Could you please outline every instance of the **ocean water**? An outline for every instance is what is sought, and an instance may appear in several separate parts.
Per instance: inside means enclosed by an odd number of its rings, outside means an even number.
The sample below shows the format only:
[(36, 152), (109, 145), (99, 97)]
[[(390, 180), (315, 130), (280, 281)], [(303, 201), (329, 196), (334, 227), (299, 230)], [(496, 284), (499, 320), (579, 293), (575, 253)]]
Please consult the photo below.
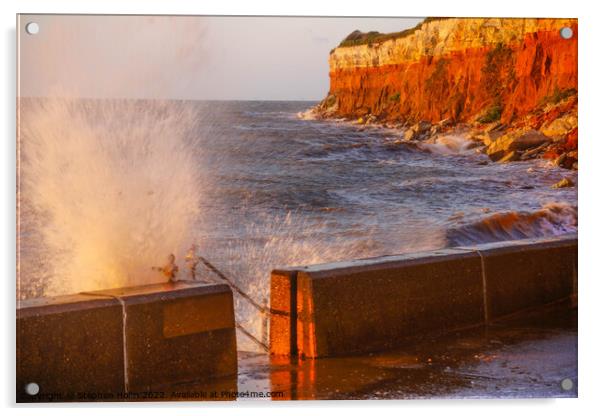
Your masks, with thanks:
[(314, 104), (306, 102), (225, 102), (198, 105), (211, 114), (209, 123), (202, 125), (204, 165), (210, 167), (212, 185), (208, 191), (214, 203), (202, 208), (202, 212), (214, 212), (211, 218), (222, 217), (219, 227), (214, 223), (204, 231), (215, 243), (228, 234), (240, 239), (248, 230), (252, 237), (261, 237), (258, 229), (265, 228), (267, 236), (281, 233), (298, 236), (298, 242), (308, 238), (327, 242), (344, 241), (347, 248), (342, 255), (387, 254), (482, 242), (561, 234), (577, 230), (577, 188), (551, 189), (552, 185), (565, 176), (577, 182), (576, 172), (554, 167), (542, 160), (507, 164), (490, 163), (487, 157), (470, 148), (470, 142), (460, 135), (443, 136), (434, 144), (425, 144), (418, 148), (399, 142), (402, 132), (384, 128), (358, 125), (340, 120), (303, 120), (298, 114)]
[[(416, 251), (481, 242), (563, 234), (577, 231), (577, 187), (552, 190), (551, 186), (566, 176), (577, 182), (577, 173), (555, 167), (543, 160), (502, 164), (489, 163), (486, 156), (475, 151), (461, 134), (440, 137), (437, 143), (413, 146), (399, 142), (403, 132), (380, 127), (359, 125), (341, 120), (308, 120), (300, 116), (313, 102), (218, 102), (92, 101), (46, 102), (42, 104), (23, 101), (20, 110), (21, 175), (20, 192), (20, 299), (138, 283), (163, 279), (149, 271), (153, 261), (174, 252), (183, 272), (183, 255), (192, 242), (198, 245), (199, 251), (260, 303), (269, 298), (269, 275), (272, 268)], [(236, 299), (237, 319), (260, 337), (262, 318), (243, 299)], [(102, 266), (111, 262), (111, 273)], [(215, 278), (205, 269), (204, 278)]]

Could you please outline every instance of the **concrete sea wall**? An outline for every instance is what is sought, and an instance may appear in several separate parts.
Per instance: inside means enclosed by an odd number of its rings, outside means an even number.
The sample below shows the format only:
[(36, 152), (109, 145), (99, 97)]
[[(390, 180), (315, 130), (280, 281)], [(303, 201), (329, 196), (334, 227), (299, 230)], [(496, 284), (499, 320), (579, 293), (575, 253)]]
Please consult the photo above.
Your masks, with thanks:
[(271, 301), (272, 315), (270, 337), (270, 350), (273, 355), (297, 355), (307, 358), (314, 358), (362, 353), (393, 347), (417, 335), (430, 332), (442, 332), (484, 324), (516, 312), (576, 296), (577, 272), (577, 237), (573, 235), (558, 238), (511, 241), (352, 261), (286, 269), (273, 271), (271, 279)]
[[(226, 284), (202, 284), (179, 282), (93, 292), (21, 302), (17, 311), (17, 401), (83, 401), (91, 399), (86, 394), (103, 395), (110, 400), (121, 400), (140, 392), (165, 392), (167, 386), (233, 375), (233, 390), (236, 385), (237, 359), (232, 292)], [(27, 383), (37, 383), (41, 389), (34, 398), (25, 393)], [(147, 397), (151, 399), (170, 399), (167, 397)]]

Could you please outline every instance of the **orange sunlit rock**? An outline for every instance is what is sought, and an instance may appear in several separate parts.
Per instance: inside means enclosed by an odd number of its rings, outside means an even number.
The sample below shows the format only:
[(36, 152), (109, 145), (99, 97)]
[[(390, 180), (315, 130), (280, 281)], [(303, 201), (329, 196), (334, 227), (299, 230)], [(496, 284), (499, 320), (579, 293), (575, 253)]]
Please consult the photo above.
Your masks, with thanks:
[[(532, 111), (546, 98), (558, 92), (577, 88), (577, 39), (578, 29), (576, 19), (446, 19), (429, 22), (409, 36), (358, 46), (336, 48), (330, 55), (330, 105), (337, 116), (356, 117), (371, 114), (385, 120), (410, 121), (428, 120), (434, 123), (448, 118), (457, 122), (470, 120), (490, 107), (501, 105), (501, 121), (506, 122)], [(569, 26), (575, 35), (570, 39), (563, 39), (559, 34), (560, 28)]]

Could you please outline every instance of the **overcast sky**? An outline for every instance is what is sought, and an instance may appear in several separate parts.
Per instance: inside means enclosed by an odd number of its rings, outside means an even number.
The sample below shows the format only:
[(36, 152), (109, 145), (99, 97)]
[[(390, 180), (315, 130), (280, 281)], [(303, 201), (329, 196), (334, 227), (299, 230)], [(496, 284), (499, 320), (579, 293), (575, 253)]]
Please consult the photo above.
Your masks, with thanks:
[[(99, 16), (22, 15), (20, 19), (20, 96), (66, 96), (112, 98), (234, 99), (251, 100), (322, 100), (328, 89), (328, 53), (353, 30), (391, 32), (415, 26), (422, 18), (337, 18), (231, 17)], [(38, 35), (29, 35), (24, 31), (28, 22), (37, 22), (40, 28)]]

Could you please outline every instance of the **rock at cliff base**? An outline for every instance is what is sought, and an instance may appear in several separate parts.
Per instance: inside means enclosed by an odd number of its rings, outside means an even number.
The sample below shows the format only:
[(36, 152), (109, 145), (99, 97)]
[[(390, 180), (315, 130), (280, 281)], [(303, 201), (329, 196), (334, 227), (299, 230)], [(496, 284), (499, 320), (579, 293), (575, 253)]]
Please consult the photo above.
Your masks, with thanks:
[(500, 163), (507, 163), (513, 161), (519, 160), (521, 155), (516, 151), (510, 151), (509, 153), (505, 154), (502, 158), (497, 161)]
[(434, 124), (430, 125), (430, 129), (428, 129), (428, 133), (432, 136), (440, 133), (450, 129), (453, 125), (454, 124), (452, 120), (450, 118), (446, 118)]
[(564, 153), (554, 160), (554, 165), (568, 169), (572, 169), (574, 162), (575, 164), (578, 160), (578, 152), (576, 151), (569, 151), (571, 152)]
[(524, 152), (521, 156), (521, 160), (525, 160), (532, 159), (536, 157), (541, 156), (546, 150), (549, 145), (547, 142), (539, 146), (530, 149)]
[(484, 128), (484, 130), (486, 133), (495, 132), (493, 131), (498, 132), (504, 129), (505, 127), (505, 125), (498, 121), (496, 122), (491, 123)]
[(404, 133), (404, 140), (420, 140), (428, 138), (430, 134), (431, 123), (427, 121), (420, 121), (407, 129)]
[(497, 130), (493, 130), (495, 131), (486, 131), (478, 136), (477, 139), (481, 141), (485, 146), (489, 146), (504, 134), (503, 131)]
[(564, 137), (571, 131), (577, 127), (578, 120), (576, 115), (571, 114), (567, 114), (567, 115), (557, 118), (548, 123), (544, 124), (540, 129), (540, 132), (549, 137), (555, 138), (559, 138)]
[(556, 166), (562, 167), (563, 166), (567, 156), (566, 153), (564, 153), (560, 155), (554, 160), (553, 164)]
[(557, 184), (552, 185), (552, 188), (561, 188), (572, 187), (575, 185), (573, 181), (571, 179), (567, 178), (563, 178), (563, 179), (556, 183)]
[(487, 154), (492, 160), (497, 161), (505, 156), (509, 152), (516, 150), (522, 151), (539, 146), (551, 140), (541, 133), (535, 130), (529, 130), (527, 131), (517, 131), (509, 133), (498, 138), (489, 145), (487, 149)]
[(572, 130), (567, 134), (566, 139), (565, 146), (567, 150), (576, 150), (578, 147), (578, 128), (576, 128)]

